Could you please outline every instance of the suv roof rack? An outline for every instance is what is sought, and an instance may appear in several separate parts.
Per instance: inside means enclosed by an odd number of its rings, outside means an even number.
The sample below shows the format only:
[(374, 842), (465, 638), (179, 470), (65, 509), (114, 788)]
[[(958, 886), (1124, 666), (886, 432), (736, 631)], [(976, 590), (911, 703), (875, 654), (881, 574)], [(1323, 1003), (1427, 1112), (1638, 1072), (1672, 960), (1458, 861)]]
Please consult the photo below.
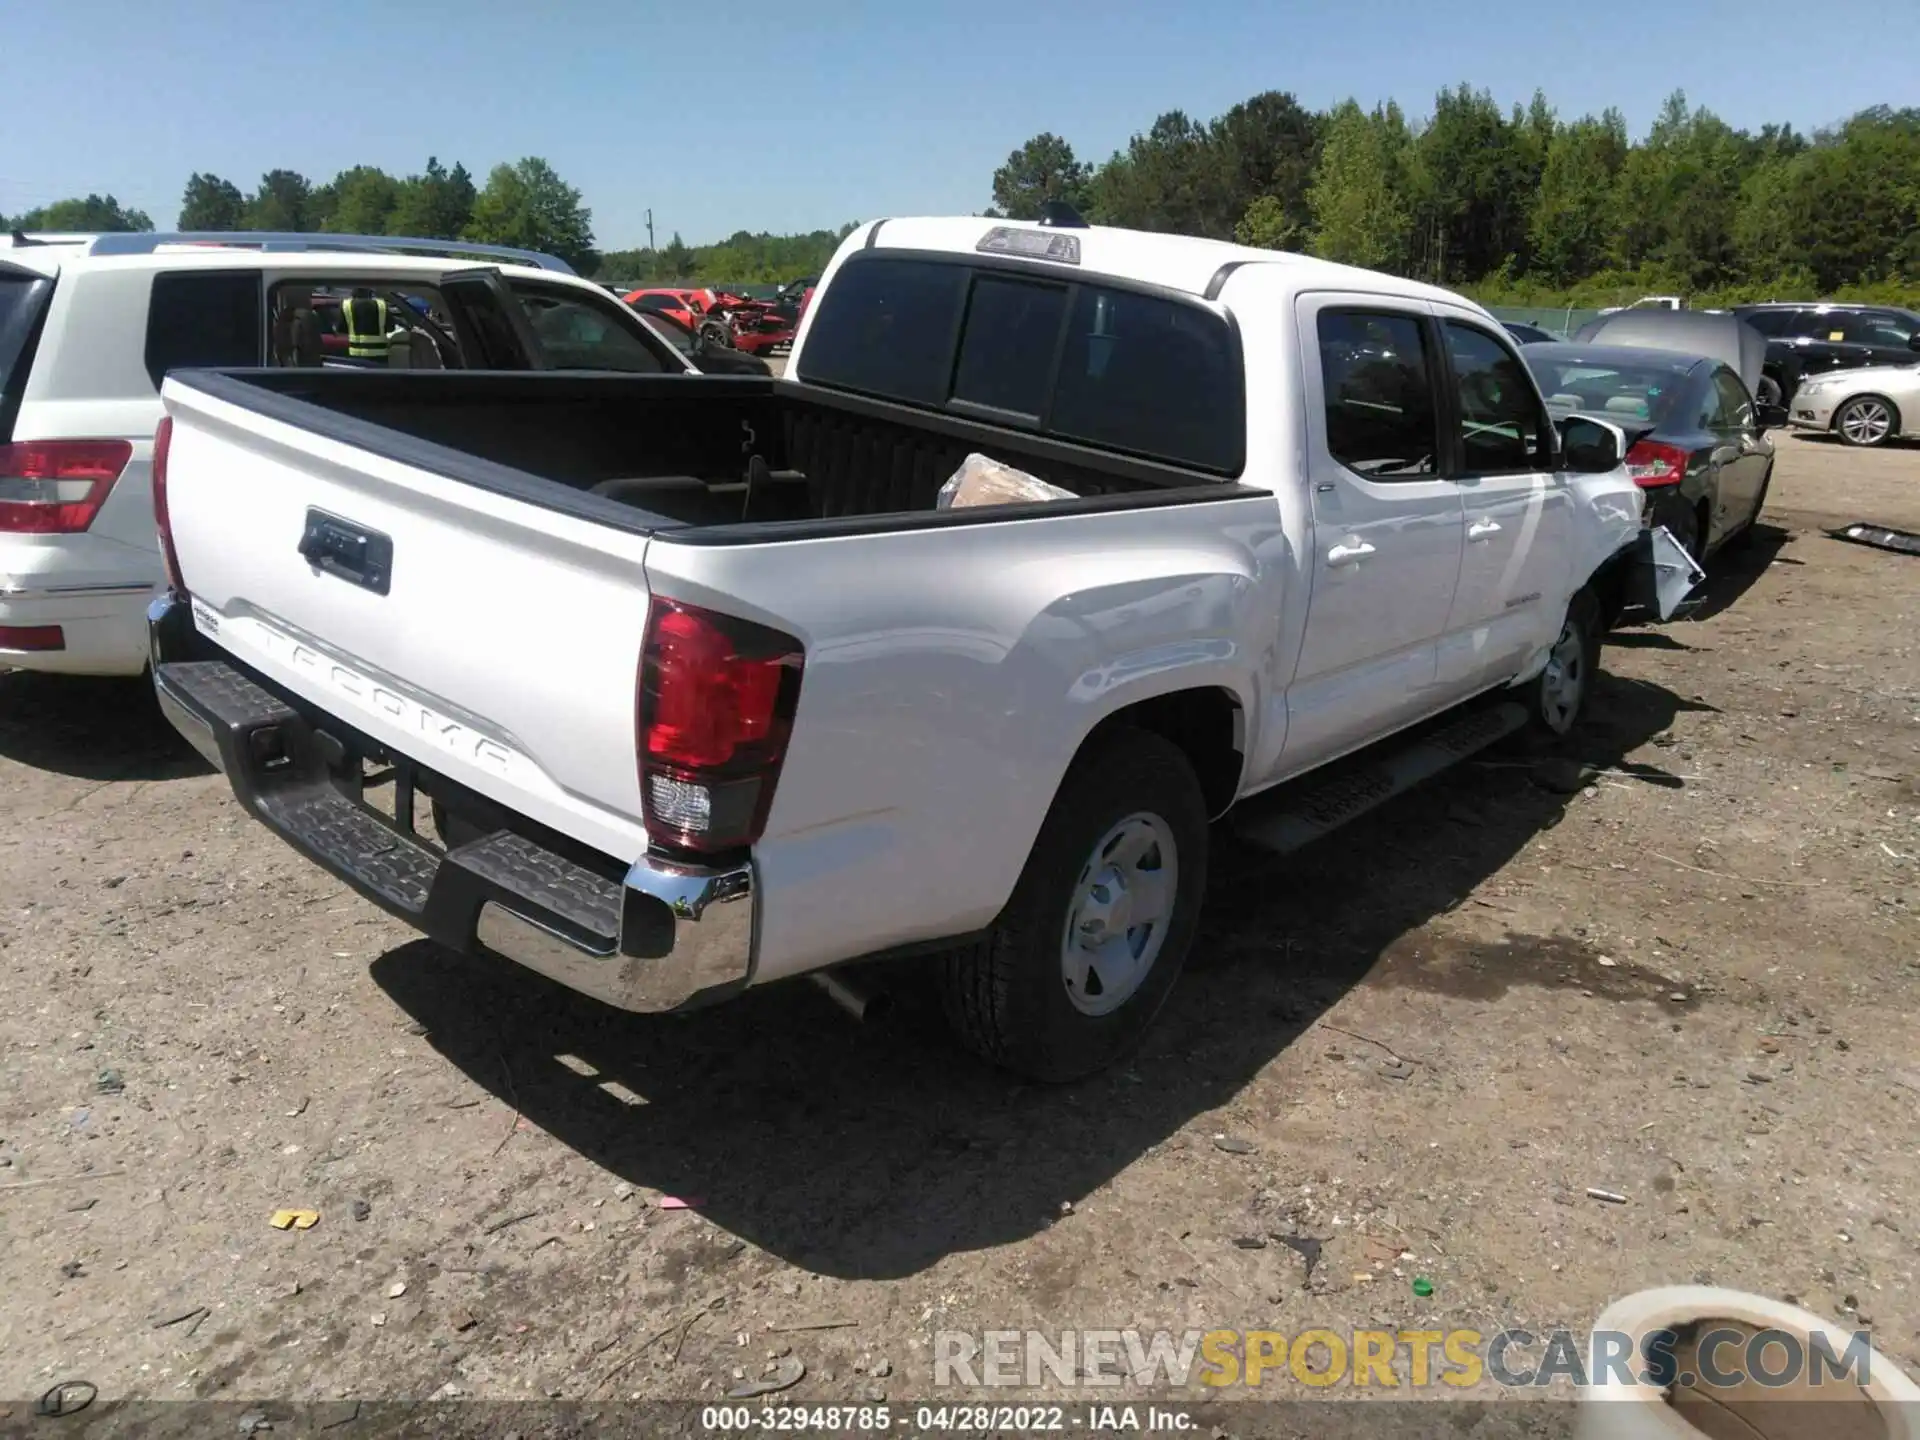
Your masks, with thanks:
[(569, 275), (575, 274), (571, 266), (557, 256), (505, 245), (414, 237), (257, 231), (231, 232), (127, 232), (71, 237), (75, 241), (89, 241), (88, 253), (95, 256), (152, 254), (162, 246), (193, 245), (255, 249), (265, 251), (329, 251), (439, 255), (506, 260)]
[(21, 248), (60, 245), (82, 245), (89, 244), (99, 238), (98, 232), (52, 232), (26, 231), (17, 228), (0, 233), (0, 248)]

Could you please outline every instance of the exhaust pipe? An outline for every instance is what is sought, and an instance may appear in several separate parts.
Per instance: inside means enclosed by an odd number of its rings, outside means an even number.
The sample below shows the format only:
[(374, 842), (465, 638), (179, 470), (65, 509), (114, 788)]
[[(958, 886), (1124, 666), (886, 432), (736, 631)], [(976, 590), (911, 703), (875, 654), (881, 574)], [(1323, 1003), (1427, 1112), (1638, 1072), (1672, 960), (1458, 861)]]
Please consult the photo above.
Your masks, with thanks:
[(891, 1007), (890, 999), (885, 992), (870, 992), (850, 981), (845, 975), (833, 970), (810, 971), (807, 978), (822, 990), (831, 1000), (856, 1021), (869, 1022), (882, 1018)]

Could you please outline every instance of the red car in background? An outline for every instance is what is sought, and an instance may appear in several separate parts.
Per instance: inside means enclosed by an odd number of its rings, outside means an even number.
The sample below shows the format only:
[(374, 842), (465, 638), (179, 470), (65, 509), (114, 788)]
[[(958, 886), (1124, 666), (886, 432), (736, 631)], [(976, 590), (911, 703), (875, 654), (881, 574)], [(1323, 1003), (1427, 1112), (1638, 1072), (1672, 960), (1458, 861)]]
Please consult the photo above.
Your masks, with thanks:
[(623, 295), (624, 302), (644, 312), (665, 314), (690, 329), (697, 330), (700, 326), (706, 307), (699, 291), (686, 289), (640, 288)]
[(756, 300), (719, 289), (680, 289), (653, 287), (630, 291), (622, 298), (643, 312), (662, 314), (699, 333), (711, 345), (734, 348), (753, 355), (791, 343), (796, 322), (772, 302)]

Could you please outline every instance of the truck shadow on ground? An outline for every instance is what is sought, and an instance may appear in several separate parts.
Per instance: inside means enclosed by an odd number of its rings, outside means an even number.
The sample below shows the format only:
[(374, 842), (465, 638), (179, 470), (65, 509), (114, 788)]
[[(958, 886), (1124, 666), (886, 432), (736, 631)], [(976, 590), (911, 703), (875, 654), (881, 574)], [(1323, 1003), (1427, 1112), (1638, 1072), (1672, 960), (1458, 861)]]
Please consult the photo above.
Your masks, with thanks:
[(143, 678), (69, 676), (23, 671), (0, 671), (0, 759), (89, 781), (166, 780), (212, 773), (161, 713), (149, 683)]
[[(632, 1184), (688, 1198), (716, 1225), (796, 1266), (837, 1277), (883, 1279), (918, 1273), (948, 1255), (1022, 1241), (1201, 1115), (1226, 1103), (1362, 980), (1488, 999), (1514, 986), (1561, 986), (1571, 966), (1593, 964), (1576, 940), (1524, 938), (1443, 964), (1408, 957), (1410, 932), (1453, 907), (1563, 814), (1569, 798), (1542, 787), (1527, 755), (1504, 750), (1489, 764), (1458, 768), (1288, 860), (1219, 840), (1195, 962), (1133, 1061), (1076, 1087), (1029, 1087), (976, 1063), (946, 1039), (915, 961), (894, 967), (900, 1001), (890, 1024), (859, 1027), (805, 982), (768, 988), (689, 1017), (630, 1017), (574, 995), (505, 961), (464, 959), (422, 940), (377, 959), (372, 976), (454, 1065), (564, 1143)], [(1614, 768), (1686, 709), (1711, 709), (1654, 686), (1603, 675), (1576, 750), (1582, 760)], [(1646, 764), (1631, 772), (1677, 786), (1680, 780)]]

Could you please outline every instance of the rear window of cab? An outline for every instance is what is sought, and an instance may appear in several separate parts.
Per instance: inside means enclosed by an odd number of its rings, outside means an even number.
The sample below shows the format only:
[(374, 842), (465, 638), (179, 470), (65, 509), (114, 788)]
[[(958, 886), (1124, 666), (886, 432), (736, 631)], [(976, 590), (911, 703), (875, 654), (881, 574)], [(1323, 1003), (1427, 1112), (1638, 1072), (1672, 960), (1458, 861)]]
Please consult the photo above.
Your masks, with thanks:
[(849, 258), (823, 293), (801, 356), (800, 378), (811, 383), (1003, 424), (1060, 439), (1224, 475), (1238, 474), (1244, 462), (1244, 381), (1238, 340), (1227, 320), (1199, 304), (1158, 293), (964, 261), (864, 255)]

